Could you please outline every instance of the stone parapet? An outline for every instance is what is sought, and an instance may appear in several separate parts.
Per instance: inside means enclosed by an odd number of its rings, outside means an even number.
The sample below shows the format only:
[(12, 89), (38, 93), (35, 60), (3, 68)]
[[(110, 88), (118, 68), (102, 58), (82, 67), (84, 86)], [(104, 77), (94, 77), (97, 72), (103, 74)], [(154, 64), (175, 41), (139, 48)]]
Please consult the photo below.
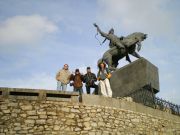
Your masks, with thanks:
[(59, 101), (63, 100), (64, 101), (68, 101), (79, 102), (78, 99), (79, 94), (77, 92), (61, 91), (53, 90), (37, 89), (32, 89), (18, 88), (14, 88), (0, 87), (0, 96), (2, 99), (7, 98), (25, 99), (28, 100), (55, 100)]
[[(69, 98), (61, 95), (66, 94), (71, 96), (71, 98), (75, 96), (77, 100), (78, 93), (66, 92), (40, 90), (42, 91), (34, 90), (28, 90), (31, 92), (36, 94), (30, 96), (26, 93), (28, 89), (18, 89), (0, 88), (0, 135), (13, 135), (17, 134), (28, 135), (47, 135), (51, 134), (58, 135), (128, 135), (132, 134), (137, 135), (157, 135), (155, 134), (173, 135), (180, 134), (180, 117), (171, 114), (167, 112), (163, 112), (159, 110), (154, 109), (132, 102), (132, 100), (122, 99), (109, 98), (101, 96), (89, 95), (83, 94), (82, 98), (82, 102), (80, 103), (75, 100), (63, 100)], [(47, 97), (47, 92), (49, 94), (53, 93), (54, 95), (49, 95), (52, 97)], [(43, 95), (43, 98), (39, 98), (38, 99), (39, 95)], [(57, 94), (63, 94), (56, 97), (55, 95)], [(11, 93), (13, 92), (21, 92), (19, 93)], [(46, 94), (39, 94), (42, 93), (46, 93)], [(24, 94), (19, 94), (22, 92)]]

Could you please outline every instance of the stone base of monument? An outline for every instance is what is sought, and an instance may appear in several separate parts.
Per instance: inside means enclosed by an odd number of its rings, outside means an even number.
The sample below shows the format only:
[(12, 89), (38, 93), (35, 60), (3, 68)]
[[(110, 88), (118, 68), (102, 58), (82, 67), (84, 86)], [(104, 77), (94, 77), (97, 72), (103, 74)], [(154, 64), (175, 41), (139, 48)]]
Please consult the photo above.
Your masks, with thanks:
[(141, 58), (137, 60), (117, 70), (112, 73), (112, 78), (111, 76), (110, 82), (114, 98), (121, 97), (132, 97), (134, 101), (135, 100), (141, 99), (141, 97), (149, 99), (150, 102), (153, 101), (154, 95), (159, 92), (159, 81), (158, 68), (154, 65), (145, 59), (143, 58)]

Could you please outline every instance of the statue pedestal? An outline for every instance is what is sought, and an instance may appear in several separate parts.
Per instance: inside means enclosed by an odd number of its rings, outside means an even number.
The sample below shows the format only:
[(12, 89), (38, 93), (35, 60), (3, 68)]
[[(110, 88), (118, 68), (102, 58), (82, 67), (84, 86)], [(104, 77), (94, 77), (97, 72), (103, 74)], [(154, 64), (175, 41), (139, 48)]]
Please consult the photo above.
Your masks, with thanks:
[[(142, 89), (144, 89), (143, 91), (145, 91), (146, 89), (143, 88), (147, 88), (147, 92), (148, 91), (153, 92), (155, 95), (158, 91), (159, 93), (159, 81), (158, 68), (145, 59), (143, 58), (141, 58), (137, 60), (117, 70), (112, 73), (112, 78), (111, 76), (110, 82), (113, 94), (113, 97), (122, 97), (129, 96), (133, 93), (138, 93), (138, 91), (142, 91)], [(146, 86), (151, 86), (151, 88), (150, 89)], [(140, 94), (138, 94), (142, 96), (144, 95)]]

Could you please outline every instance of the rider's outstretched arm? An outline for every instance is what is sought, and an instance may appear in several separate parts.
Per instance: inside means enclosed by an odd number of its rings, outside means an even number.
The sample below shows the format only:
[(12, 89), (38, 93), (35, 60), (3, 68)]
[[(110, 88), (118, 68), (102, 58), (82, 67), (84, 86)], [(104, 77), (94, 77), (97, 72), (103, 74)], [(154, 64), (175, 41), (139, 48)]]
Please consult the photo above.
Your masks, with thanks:
[(101, 35), (102, 36), (108, 39), (109, 39), (109, 34), (106, 33), (102, 31), (101, 30), (97, 24), (94, 24), (94, 25), (97, 29), (97, 30)]

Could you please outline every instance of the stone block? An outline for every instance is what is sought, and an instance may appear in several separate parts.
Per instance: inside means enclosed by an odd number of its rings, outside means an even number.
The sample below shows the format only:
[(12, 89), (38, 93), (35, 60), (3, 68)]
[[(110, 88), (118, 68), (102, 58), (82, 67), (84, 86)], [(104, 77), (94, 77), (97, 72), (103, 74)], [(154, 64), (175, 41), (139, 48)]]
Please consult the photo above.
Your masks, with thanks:
[(25, 123), (28, 124), (34, 124), (35, 122), (35, 120), (29, 119), (25, 120)]
[(46, 120), (42, 119), (38, 119), (40, 120), (36, 120), (36, 124), (46, 124)]
[(3, 113), (10, 113), (10, 110), (3, 110)]
[(36, 111), (34, 110), (32, 111), (27, 111), (27, 114), (30, 115), (36, 115)]
[(21, 109), (24, 110), (32, 110), (32, 105), (25, 105), (21, 106)]
[(113, 72), (110, 81), (111, 86), (113, 93), (113, 97), (121, 97), (125, 96), (134, 91), (146, 86), (150, 84), (153, 89), (154, 93), (160, 92), (159, 91), (159, 81), (158, 68), (154, 65), (145, 59), (143, 58), (141, 58)]
[(60, 129), (60, 126), (56, 125), (55, 125), (53, 129), (55, 130), (55, 131)]

